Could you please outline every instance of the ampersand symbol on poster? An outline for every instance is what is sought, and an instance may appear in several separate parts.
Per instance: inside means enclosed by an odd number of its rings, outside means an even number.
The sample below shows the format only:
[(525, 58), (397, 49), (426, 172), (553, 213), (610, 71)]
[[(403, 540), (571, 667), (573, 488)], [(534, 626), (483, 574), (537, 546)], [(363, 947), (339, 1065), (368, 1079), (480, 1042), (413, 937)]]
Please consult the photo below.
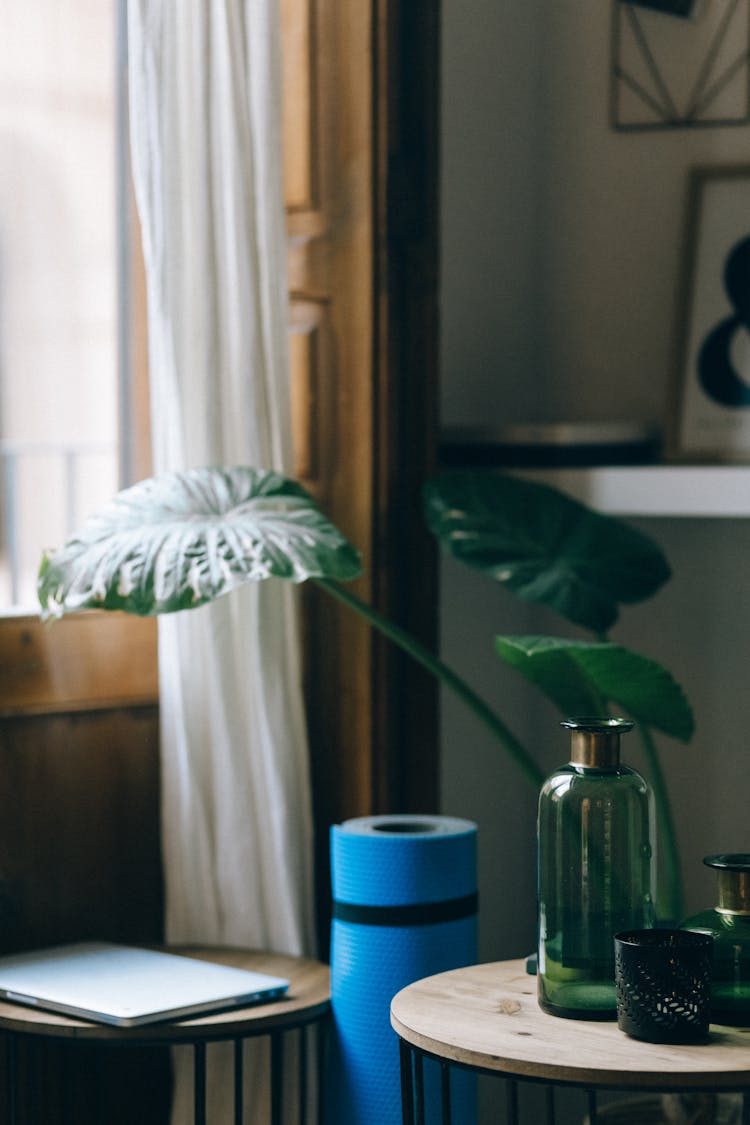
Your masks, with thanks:
[(736, 244), (727, 256), (724, 272), (724, 288), (735, 311), (716, 325), (703, 342), (697, 360), (699, 382), (707, 395), (722, 406), (735, 407), (750, 407), (750, 307), (750, 236)]

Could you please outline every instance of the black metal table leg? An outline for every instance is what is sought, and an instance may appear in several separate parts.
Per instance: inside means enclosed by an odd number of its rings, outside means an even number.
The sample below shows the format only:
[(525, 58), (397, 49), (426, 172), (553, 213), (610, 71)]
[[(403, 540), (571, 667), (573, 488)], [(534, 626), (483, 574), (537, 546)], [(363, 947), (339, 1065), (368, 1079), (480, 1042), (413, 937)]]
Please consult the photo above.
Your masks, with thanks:
[(283, 1062), (283, 1048), (282, 1033), (274, 1032), (271, 1037), (271, 1125), (281, 1125), (282, 1121)]
[(403, 1040), (399, 1040), (400, 1054), (400, 1065), (402, 1112), (403, 1125), (414, 1125), (414, 1092), (412, 1058), (411, 1047)]
[(588, 1125), (595, 1125), (598, 1120), (598, 1111), (596, 1091), (594, 1090), (587, 1090), (588, 1110)]
[(450, 1067), (448, 1063), (443, 1060), (440, 1065), (441, 1069), (441, 1094), (442, 1116), (442, 1125), (451, 1125), (452, 1115), (450, 1077)]
[(512, 1079), (506, 1079), (506, 1095), (507, 1117), (508, 1125), (518, 1125), (518, 1108), (518, 1085), (516, 1081)]
[(17, 1125), (18, 1118), (17, 1095), (17, 1058), (18, 1052), (16, 1036), (12, 1035), (5, 1035), (6, 1047), (7, 1085), (7, 1108), (9, 1125)]
[(415, 1096), (415, 1121), (416, 1125), (425, 1125), (425, 1101), (423, 1055), (419, 1051), (414, 1054), (414, 1074)]
[(206, 1119), (206, 1047), (204, 1042), (194, 1043), (194, 1125), (205, 1125)]
[(69, 1045), (64, 1043), (59, 1049), (59, 1055), (62, 1061), (61, 1090), (61, 1113), (62, 1125), (76, 1125), (76, 1111), (73, 1076), (75, 1067), (67, 1065), (66, 1051)]
[(323, 1020), (316, 1028), (315, 1032), (316, 1042), (317, 1068), (317, 1104), (318, 1116), (317, 1121), (322, 1125), (327, 1119), (326, 1086), (326, 1078), (329, 1054), (330, 1036), (330, 1020)]
[(309, 1044), (307, 1028), (300, 1028), (298, 1036), (298, 1049), (299, 1053), (298, 1066), (298, 1073), (299, 1119), (300, 1125), (306, 1125), (307, 1119), (308, 1095), (308, 1056)]
[(244, 1040), (238, 1039), (234, 1041), (234, 1117), (235, 1125), (242, 1125), (243, 1121), (244, 1105)]

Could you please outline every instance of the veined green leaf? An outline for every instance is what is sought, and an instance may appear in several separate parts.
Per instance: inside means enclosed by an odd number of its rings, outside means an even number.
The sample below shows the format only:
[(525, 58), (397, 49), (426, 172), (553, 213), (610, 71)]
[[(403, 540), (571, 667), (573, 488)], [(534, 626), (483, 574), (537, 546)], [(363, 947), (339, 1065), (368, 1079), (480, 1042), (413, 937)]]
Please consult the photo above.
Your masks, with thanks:
[(601, 713), (604, 706), (614, 703), (638, 723), (654, 728), (683, 741), (689, 741), (693, 732), (693, 714), (683, 691), (667, 670), (653, 660), (617, 644), (569, 641), (553, 637), (497, 636), (495, 640), (496, 650), (503, 660), (542, 690), (561, 712), (570, 716)]
[(144, 616), (173, 612), (202, 605), (247, 582), (277, 577), (299, 583), (315, 576), (347, 581), (360, 575), (360, 556), (342, 534), (323, 516), (303, 486), (276, 473), (242, 467), (196, 469), (159, 475), (121, 491), (62, 546), (44, 555), (38, 576), (38, 594), (44, 617), (89, 608), (120, 610)]
[(641, 601), (653, 595), (671, 574), (666, 560), (656, 543), (620, 520), (597, 513), (553, 487), (507, 475), (483, 470), (450, 470), (429, 482), (424, 492), (427, 523), (445, 550), (463, 563), (495, 579), (524, 600), (543, 604), (575, 623), (603, 635), (617, 620), (619, 604)]

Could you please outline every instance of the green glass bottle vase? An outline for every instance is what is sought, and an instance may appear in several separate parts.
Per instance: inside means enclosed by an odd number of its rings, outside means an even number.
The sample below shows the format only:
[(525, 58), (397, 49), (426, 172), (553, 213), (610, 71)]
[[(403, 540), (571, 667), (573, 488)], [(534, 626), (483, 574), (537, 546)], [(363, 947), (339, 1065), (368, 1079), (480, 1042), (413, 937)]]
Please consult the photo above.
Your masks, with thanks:
[(616, 1019), (616, 997), (614, 979), (614, 936), (618, 931), (651, 927), (654, 921), (654, 809), (649, 787), (641, 775), (620, 761), (620, 737), (634, 726), (628, 720), (613, 718), (580, 718), (561, 723), (571, 732), (570, 762), (549, 777), (540, 792), (538, 816), (538, 995), (540, 1006), (548, 1013), (569, 1018)]
[(707, 856), (703, 862), (718, 873), (717, 906), (692, 916), (682, 923), (682, 928), (709, 934), (714, 938), (711, 992), (711, 1022), (739, 1026), (750, 1026), (750, 852)]

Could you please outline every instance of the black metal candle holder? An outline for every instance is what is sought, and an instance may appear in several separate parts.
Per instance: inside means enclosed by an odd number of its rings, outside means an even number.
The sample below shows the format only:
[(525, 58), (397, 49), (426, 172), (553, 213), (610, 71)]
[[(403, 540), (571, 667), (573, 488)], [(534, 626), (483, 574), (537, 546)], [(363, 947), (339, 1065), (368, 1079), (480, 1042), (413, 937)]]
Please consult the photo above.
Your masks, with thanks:
[(690, 1043), (703, 1041), (708, 1037), (710, 989), (713, 939), (709, 936), (688, 931), (661, 929), (646, 929), (618, 933), (615, 938), (615, 973), (618, 1025), (630, 1037), (657, 1043)]

